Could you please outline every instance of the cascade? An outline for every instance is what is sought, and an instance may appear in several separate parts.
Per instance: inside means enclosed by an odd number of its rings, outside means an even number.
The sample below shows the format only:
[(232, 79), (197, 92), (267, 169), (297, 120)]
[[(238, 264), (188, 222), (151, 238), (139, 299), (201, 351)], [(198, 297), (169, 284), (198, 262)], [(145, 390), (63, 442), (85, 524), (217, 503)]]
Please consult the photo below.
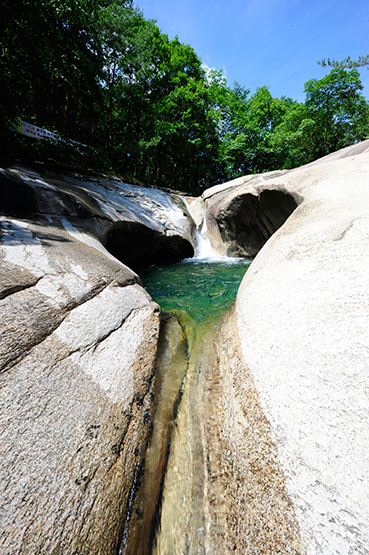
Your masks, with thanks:
[(228, 257), (220, 254), (214, 249), (209, 238), (206, 217), (204, 207), (204, 202), (201, 198), (192, 199), (185, 197), (181, 197), (189, 214), (196, 226), (194, 238), (194, 260), (211, 261), (229, 261)]
[(211, 244), (208, 234), (207, 226), (206, 217), (204, 217), (202, 225), (200, 229), (196, 229), (195, 233), (194, 258), (198, 260), (221, 261), (226, 261), (228, 257), (220, 254), (215, 251)]

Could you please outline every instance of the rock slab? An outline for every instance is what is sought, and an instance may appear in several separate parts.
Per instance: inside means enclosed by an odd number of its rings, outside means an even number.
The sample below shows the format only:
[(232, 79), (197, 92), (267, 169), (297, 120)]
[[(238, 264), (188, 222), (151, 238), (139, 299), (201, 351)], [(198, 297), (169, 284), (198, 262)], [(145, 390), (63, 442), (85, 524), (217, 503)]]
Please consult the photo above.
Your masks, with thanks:
[(298, 207), (259, 252), (241, 284), (237, 300), (238, 324), (244, 360), (253, 378), (264, 413), (268, 419), (300, 527), (304, 553), (313, 554), (339, 553), (344, 554), (369, 553), (369, 537), (369, 344), (368, 340), (369, 286), (369, 140), (302, 168), (273, 176), (258, 176), (254, 182), (239, 185), (219, 194), (238, 195), (253, 190), (258, 194), (265, 190), (277, 190), (287, 192), (297, 200)]
[(141, 286), (137, 275), (108, 252), (103, 245), (104, 232), (113, 224), (112, 211), (118, 211), (102, 193), (90, 194), (79, 185), (50, 181), (33, 171), (16, 169), (1, 172), (3, 202), (0, 220), (0, 446), (1, 454), (0, 483), (0, 552), (14, 554), (51, 553), (76, 554), (115, 554), (129, 530), (132, 499), (142, 464), (151, 425), (156, 356), (160, 322), (159, 308)]

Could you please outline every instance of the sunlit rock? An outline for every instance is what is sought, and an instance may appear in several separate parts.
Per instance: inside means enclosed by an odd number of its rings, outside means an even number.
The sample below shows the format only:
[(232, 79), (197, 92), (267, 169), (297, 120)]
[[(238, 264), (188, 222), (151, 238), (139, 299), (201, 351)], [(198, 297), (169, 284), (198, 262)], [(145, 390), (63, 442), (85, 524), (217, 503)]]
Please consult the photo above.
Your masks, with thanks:
[[(18, 168), (0, 171), (0, 277), (1, 339), (0, 350), (1, 518), (0, 547), (6, 553), (116, 553), (122, 540), (125, 546), (147, 546), (155, 539), (157, 552), (222, 553), (366, 553), (369, 542), (369, 461), (368, 293), (369, 254), (369, 144), (368, 140), (299, 169), (243, 177), (205, 191), (202, 200), (183, 199), (160, 191), (125, 184), (118, 180), (59, 176)], [(197, 332), (186, 340), (178, 324), (171, 319), (174, 336), (162, 334), (159, 352), (160, 310), (143, 289), (135, 270), (148, 263), (170, 261), (189, 256), (195, 250), (197, 256), (239, 255), (256, 257), (241, 284), (234, 312), (203, 336)], [(143, 462), (149, 437), (153, 440), (146, 460), (151, 460), (155, 485), (142, 479)], [(158, 426), (152, 435), (154, 395), (158, 400)], [(144, 499), (136, 493), (141, 483), (150, 510), (142, 510)], [(165, 391), (170, 391), (168, 404), (160, 404)], [(176, 379), (167, 383), (163, 377), (169, 373)], [(162, 366), (155, 382), (158, 361)]]
[(1, 333), (0, 356), (1, 514), (0, 551), (13, 554), (46, 553), (116, 553), (128, 530), (134, 496), (151, 428), (156, 358), (160, 324), (158, 307), (140, 285), (138, 275), (122, 262), (134, 267), (158, 260), (178, 258), (192, 254), (191, 238), (192, 224), (184, 215), (180, 201), (163, 192), (124, 184), (117, 180), (97, 180), (42, 174), (23, 168), (13, 168), (0, 173), (1, 214), (0, 219), (0, 285)]
[(254, 381), (264, 413), (269, 422), (300, 529), (304, 553), (320, 554), (333, 553), (366, 553), (369, 545), (369, 457), (369, 376), (368, 325), (369, 303), (369, 142), (365, 141), (301, 168), (273, 176), (259, 176), (249, 183), (234, 188), (233, 197), (253, 189), (261, 197), (264, 191), (278, 190), (293, 196), (298, 206), (284, 224), (261, 249), (241, 285), (237, 301), (238, 323), (244, 361)]

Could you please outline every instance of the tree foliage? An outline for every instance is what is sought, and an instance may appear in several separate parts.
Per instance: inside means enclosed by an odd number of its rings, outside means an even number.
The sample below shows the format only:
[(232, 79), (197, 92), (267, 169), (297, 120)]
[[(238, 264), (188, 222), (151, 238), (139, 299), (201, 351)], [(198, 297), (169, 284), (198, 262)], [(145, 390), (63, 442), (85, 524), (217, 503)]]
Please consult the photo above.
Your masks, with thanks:
[(326, 76), (320, 80), (313, 79), (305, 84), (306, 102), (307, 113), (315, 123), (315, 130), (312, 157), (318, 157), (348, 145), (365, 138), (368, 131), (368, 105), (361, 93), (363, 87), (360, 81), (359, 73), (355, 70), (347, 71), (343, 69), (335, 68)]
[[(362, 94), (362, 87), (356, 70), (347, 71), (338, 66), (321, 80), (314, 79), (305, 84), (306, 101), (302, 104), (286, 97), (274, 98), (266, 87), (259, 87), (252, 96), (248, 89), (237, 84), (229, 86), (222, 72), (205, 70), (193, 48), (162, 33), (153, 21), (147, 20), (131, 0), (0, 0), (3, 17), (0, 26), (0, 69), (2, 81), (2, 94), (0, 101), (1, 132), (4, 143), (19, 147), (22, 139), (9, 134), (6, 123), (16, 118), (24, 119), (92, 146), (94, 155), (88, 162), (103, 170), (113, 170), (130, 179), (197, 193), (213, 183), (250, 173), (297, 166), (366, 137), (368, 132), (368, 105)], [(27, 149), (41, 150), (27, 142)]]
[(333, 59), (331, 60), (330, 58), (319, 61), (318, 64), (325, 68), (328, 67), (346, 69), (351, 69), (360, 67), (369, 66), (369, 54), (363, 56), (359, 56), (355, 61), (349, 56), (343, 60), (339, 61)]
[(78, 139), (86, 140), (93, 130), (98, 117), (97, 106), (99, 102), (100, 93), (98, 82), (100, 75), (100, 50), (94, 22), (96, 11), (96, 0), (14, 0), (10, 2), (2, 0), (2, 21), (0, 70), (2, 78), (2, 96), (0, 104), (0, 113), (3, 120), (20, 117), (73, 136)]

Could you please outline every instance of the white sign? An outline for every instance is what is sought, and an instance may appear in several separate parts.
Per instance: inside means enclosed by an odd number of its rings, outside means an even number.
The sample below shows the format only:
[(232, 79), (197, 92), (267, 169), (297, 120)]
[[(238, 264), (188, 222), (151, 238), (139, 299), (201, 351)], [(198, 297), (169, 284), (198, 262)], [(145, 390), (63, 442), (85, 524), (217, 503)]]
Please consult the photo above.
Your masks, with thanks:
[(64, 139), (60, 135), (26, 122), (22, 120), (18, 120), (17, 123), (9, 122), (11, 129), (22, 134), (32, 138), (44, 140), (53, 141), (57, 143), (64, 143), (70, 145), (79, 145), (83, 147), (88, 148), (85, 144), (69, 139)]
[(57, 141), (60, 140), (60, 136), (47, 130), (28, 123), (21, 120), (16, 126), (15, 130), (22, 134), (33, 138), (47, 140), (53, 140)]

